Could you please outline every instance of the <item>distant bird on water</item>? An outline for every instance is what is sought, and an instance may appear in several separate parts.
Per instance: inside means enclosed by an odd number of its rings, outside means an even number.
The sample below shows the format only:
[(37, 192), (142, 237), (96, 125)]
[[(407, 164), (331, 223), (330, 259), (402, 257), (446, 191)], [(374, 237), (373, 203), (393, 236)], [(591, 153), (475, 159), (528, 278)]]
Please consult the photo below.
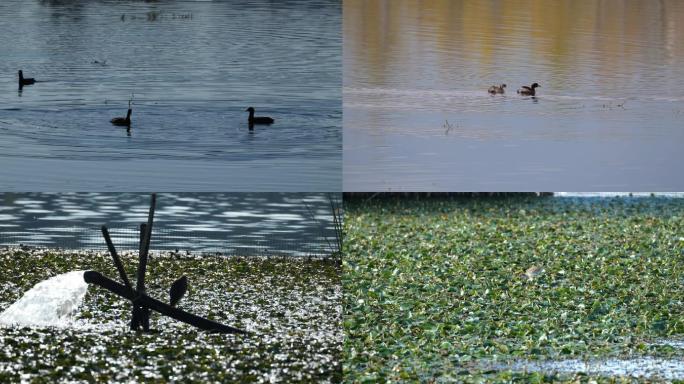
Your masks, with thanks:
[(170, 293), (170, 305), (175, 306), (180, 300), (184, 295), (186, 293), (188, 284), (186, 275), (185, 275), (175, 281), (171, 286), (169, 293)]
[(504, 94), (505, 92), (506, 84), (501, 84), (500, 86), (492, 85), (488, 90), (489, 93), (492, 94)]
[(110, 121), (113, 125), (130, 127), (131, 123), (131, 118), (132, 110), (129, 106), (126, 117), (116, 117), (110, 120)]
[(31, 85), (35, 83), (36, 82), (34, 78), (24, 78), (23, 75), (23, 71), (21, 70), (18, 71), (19, 80), (18, 80), (20, 90), (23, 86), (27, 85)]
[(253, 107), (248, 107), (245, 111), (249, 112), (248, 122), (250, 126), (250, 127), (256, 124), (267, 125), (274, 123), (274, 119), (270, 117), (260, 116), (254, 116), (255, 110)]
[(530, 86), (522, 86), (517, 92), (518, 94), (530, 96), (535, 96), (536, 92), (535, 89), (541, 86), (539, 84), (535, 82)]

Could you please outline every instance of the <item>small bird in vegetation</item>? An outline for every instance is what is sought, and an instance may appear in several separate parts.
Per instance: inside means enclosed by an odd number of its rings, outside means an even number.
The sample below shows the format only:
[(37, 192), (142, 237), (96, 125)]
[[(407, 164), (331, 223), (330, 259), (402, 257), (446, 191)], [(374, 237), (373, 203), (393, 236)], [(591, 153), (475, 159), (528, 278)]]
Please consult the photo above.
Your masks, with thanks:
[(170, 293), (170, 305), (175, 306), (185, 294), (187, 290), (188, 283), (187, 282), (187, 278), (185, 275), (175, 281), (171, 286), (169, 293)]
[(532, 266), (526, 270), (524, 276), (528, 281), (530, 281), (542, 274), (544, 272), (544, 268), (542, 267), (536, 266)]
[(20, 90), (23, 86), (27, 85), (31, 85), (35, 83), (36, 82), (34, 78), (24, 78), (23, 75), (23, 71), (21, 70), (18, 71), (19, 80), (18, 80)]
[(492, 85), (488, 90), (489, 93), (492, 94), (504, 94), (505, 92), (506, 84), (501, 84), (500, 86)]
[(131, 118), (132, 110), (130, 107), (127, 112), (126, 118), (122, 117), (117, 117), (110, 120), (110, 121), (113, 125), (122, 126), (126, 126), (130, 127), (131, 123)]
[(518, 94), (530, 96), (535, 96), (536, 92), (535, 89), (541, 86), (539, 84), (535, 82), (530, 86), (522, 86), (517, 92)]
[(270, 125), (270, 124), (274, 123), (274, 119), (270, 117), (260, 116), (254, 116), (255, 110), (253, 107), (248, 107), (245, 111), (249, 112), (248, 122), (250, 126), (251, 127), (256, 124)]

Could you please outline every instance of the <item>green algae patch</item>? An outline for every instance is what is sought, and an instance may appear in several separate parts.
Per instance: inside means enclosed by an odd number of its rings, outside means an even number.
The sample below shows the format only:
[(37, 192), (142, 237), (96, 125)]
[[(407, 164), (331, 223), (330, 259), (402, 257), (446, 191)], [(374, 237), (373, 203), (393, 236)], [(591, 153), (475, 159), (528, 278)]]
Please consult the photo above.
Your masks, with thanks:
[[(540, 382), (631, 381), (635, 378), (625, 373), (613, 375), (549, 370), (526, 371), (520, 362), (649, 358), (680, 359), (684, 356), (684, 350), (658, 341), (684, 338), (684, 200), (668, 198), (516, 198), (356, 199), (347, 200), (343, 270), (344, 302), (344, 375), (347, 382), (405, 381), (440, 382)], [(646, 381), (666, 380), (655, 375), (638, 379)]]
[[(37, 382), (73, 381), (102, 382), (146, 381), (245, 382), (297, 381), (302, 382), (341, 382), (342, 325), (342, 296), (339, 261), (327, 259), (193, 256), (185, 253), (153, 253), (150, 258), (146, 281), (149, 295), (168, 302), (168, 289), (173, 281), (185, 273), (189, 279), (189, 290), (177, 306), (192, 313), (249, 331), (251, 335), (231, 335), (207, 333), (152, 312), (151, 333), (129, 331), (131, 306), (129, 302), (95, 286), (90, 286), (70, 327), (22, 327), (0, 326), (0, 382), (32, 381)], [(0, 310), (4, 310), (38, 282), (72, 270), (96, 270), (119, 281), (118, 276), (108, 255), (94, 252), (78, 252), (14, 248), (0, 250)], [(129, 276), (134, 276), (138, 255), (125, 253), (122, 257)]]

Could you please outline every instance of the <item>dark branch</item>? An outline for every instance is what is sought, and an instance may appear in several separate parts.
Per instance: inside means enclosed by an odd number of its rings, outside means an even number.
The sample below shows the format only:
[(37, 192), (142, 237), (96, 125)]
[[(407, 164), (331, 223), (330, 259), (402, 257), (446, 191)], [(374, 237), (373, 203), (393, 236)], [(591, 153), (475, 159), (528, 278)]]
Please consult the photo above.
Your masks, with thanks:
[(84, 279), (87, 283), (97, 285), (117, 295), (132, 301), (136, 305), (156, 311), (164, 315), (204, 330), (222, 333), (248, 334), (248, 332), (235, 328), (207, 319), (200, 317), (171, 306), (144, 294), (139, 294), (119, 283), (106, 277), (100, 273), (95, 271), (86, 271), (84, 274)]
[(104, 225), (100, 228), (107, 244), (110, 254), (112, 257), (119, 274), (124, 283), (127, 288), (132, 290), (132, 286), (127, 276), (122, 263), (111, 240), (107, 227)]

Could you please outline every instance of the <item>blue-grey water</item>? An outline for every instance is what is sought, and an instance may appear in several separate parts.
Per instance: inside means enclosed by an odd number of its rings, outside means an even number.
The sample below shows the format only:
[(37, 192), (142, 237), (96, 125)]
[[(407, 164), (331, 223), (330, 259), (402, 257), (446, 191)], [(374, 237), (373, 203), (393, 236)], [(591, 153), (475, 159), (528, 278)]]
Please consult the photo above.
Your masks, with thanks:
[[(150, 249), (210, 252), (246, 255), (327, 255), (337, 250), (330, 198), (337, 209), (341, 203), (341, 194), (305, 193), (162, 193), (158, 194)], [(138, 225), (147, 221), (151, 195), (140, 193), (1, 193), (0, 198), (0, 246), (25, 245), (38, 247), (105, 250), (106, 246), (100, 231), (100, 225), (108, 225), (116, 249), (137, 249), (139, 238)]]
[[(341, 191), (342, 154), (341, 111), (341, 5), (339, 0), (289, 1), (237, 1), (44, 0), (3, 0), (0, 4), (0, 162), (0, 184), (5, 191), (69, 191), (98, 190), (133, 191)], [(276, 124), (248, 130), (246, 107), (255, 106), (258, 115), (273, 116)], [(109, 124), (112, 117), (125, 116), (130, 98), (133, 110), (131, 131)], [(18, 70), (40, 82), (18, 90)]]
[[(595, 191), (682, 191), (684, 184), (681, 169), (684, 159), (684, 4), (677, 0), (546, 1), (541, 0), (479, 1), (353, 0), (344, 1), (344, 191), (543, 191), (566, 190)], [(519, 96), (516, 89), (534, 82), (541, 84), (536, 98)], [(487, 92), (489, 85), (507, 83), (505, 95), (490, 96)]]
[(578, 359), (554, 361), (545, 360), (531, 361), (517, 361), (506, 364), (493, 365), (490, 369), (530, 372), (551, 373), (556, 375), (579, 376), (578, 374), (602, 376), (611, 381), (623, 380), (627, 382), (649, 382), (650, 380), (666, 382), (681, 381), (684, 377), (684, 363), (679, 359), (658, 358), (647, 356), (641, 356), (632, 358), (588, 359)]

